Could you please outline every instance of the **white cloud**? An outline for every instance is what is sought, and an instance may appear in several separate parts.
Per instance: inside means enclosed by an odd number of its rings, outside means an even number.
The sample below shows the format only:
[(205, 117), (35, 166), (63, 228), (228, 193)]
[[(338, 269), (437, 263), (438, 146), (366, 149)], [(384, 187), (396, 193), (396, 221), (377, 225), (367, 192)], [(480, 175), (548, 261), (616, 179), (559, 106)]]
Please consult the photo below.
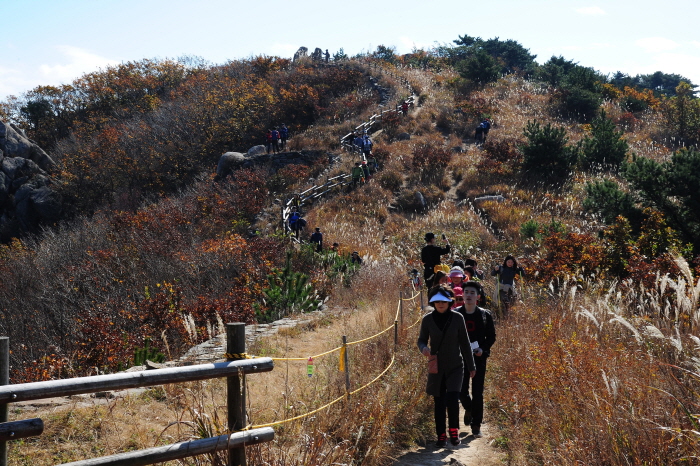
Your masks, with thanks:
[(591, 16), (599, 16), (606, 15), (606, 12), (604, 10), (597, 6), (590, 6), (592, 7), (587, 7), (579, 8), (575, 10), (578, 13), (582, 15)]
[(700, 41), (691, 41), (690, 44), (695, 47), (700, 48)]
[(635, 44), (643, 49), (648, 53), (655, 53), (666, 52), (678, 48), (679, 44), (674, 41), (673, 40), (661, 37), (650, 37), (636, 40)]
[(91, 53), (87, 50), (72, 46), (63, 46), (55, 46), (55, 48), (61, 56), (63, 63), (55, 65), (43, 64), (38, 67), (42, 76), (53, 84), (70, 82), (86, 73), (92, 72), (110, 65), (116, 65), (120, 61), (113, 60)]

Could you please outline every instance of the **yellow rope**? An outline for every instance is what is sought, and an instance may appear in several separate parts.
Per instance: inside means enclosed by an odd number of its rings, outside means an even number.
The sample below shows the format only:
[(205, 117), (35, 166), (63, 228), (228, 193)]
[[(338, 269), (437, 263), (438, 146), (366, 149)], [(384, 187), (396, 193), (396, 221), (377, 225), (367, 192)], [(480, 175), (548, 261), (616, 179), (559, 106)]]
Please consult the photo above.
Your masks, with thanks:
[(406, 328), (407, 330), (412, 328), (417, 325), (417, 324), (421, 322), (423, 316), (419, 316), (419, 318), (413, 324)]
[(247, 354), (249, 353), (225, 353), (223, 358), (236, 360), (245, 359), (252, 359), (253, 357), (254, 356)]
[(347, 343), (347, 346), (358, 344), (372, 339), (377, 337), (385, 333), (394, 328), (394, 324), (393, 324), (386, 329), (374, 335), (361, 340), (356, 341)]
[(385, 370), (381, 373), (374, 379), (368, 383), (361, 387), (349, 393), (353, 395), (357, 393), (375, 382), (385, 374), (392, 366), (395, 360), (395, 355), (392, 355), (392, 359), (390, 363)]
[(325, 409), (340, 401), (349, 395), (353, 395), (366, 388), (378, 380), (392, 367), (396, 357), (392, 354), (392, 359), (387, 368), (370, 382), (355, 390), (339, 397), (325, 405), (307, 413), (283, 420), (261, 425), (253, 425), (245, 427), (243, 430), (255, 429), (260, 428), (269, 427), (286, 423), (307, 417)]
[(420, 291), (418, 291), (413, 297), (409, 298), (401, 298), (401, 300), (406, 301), (414, 300), (414, 299), (420, 295)]

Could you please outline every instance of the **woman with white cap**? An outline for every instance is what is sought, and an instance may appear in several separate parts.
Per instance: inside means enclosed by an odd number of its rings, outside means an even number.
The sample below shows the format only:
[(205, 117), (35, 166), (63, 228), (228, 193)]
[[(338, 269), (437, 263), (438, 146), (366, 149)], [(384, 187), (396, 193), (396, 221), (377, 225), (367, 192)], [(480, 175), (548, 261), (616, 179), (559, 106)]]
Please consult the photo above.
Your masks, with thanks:
[(450, 309), (455, 296), (449, 286), (435, 286), (429, 292), (429, 302), (433, 307), (425, 308), (430, 312), (423, 317), (417, 344), (422, 354), (429, 358), (429, 370), (426, 393), (434, 397), (434, 414), (437, 437), (436, 447), (443, 448), (446, 444), (446, 410), (449, 421), (449, 434), (451, 445), (460, 445), (459, 430), (459, 396), (465, 371), (465, 363), (470, 377), (474, 377), (476, 369), (464, 319), (462, 315)]

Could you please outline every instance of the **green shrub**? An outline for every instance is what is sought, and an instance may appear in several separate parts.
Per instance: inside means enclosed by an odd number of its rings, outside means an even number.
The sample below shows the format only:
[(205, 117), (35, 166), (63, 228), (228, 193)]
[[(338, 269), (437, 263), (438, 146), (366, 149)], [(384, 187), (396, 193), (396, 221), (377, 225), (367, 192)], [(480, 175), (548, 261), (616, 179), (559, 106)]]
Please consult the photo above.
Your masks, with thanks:
[(609, 179), (599, 182), (587, 183), (586, 188), (587, 196), (582, 204), (586, 210), (597, 213), (602, 217), (606, 224), (613, 224), (618, 216), (622, 216), (629, 220), (633, 226), (639, 227), (641, 218), (641, 211), (635, 207), (634, 202), (630, 194), (622, 191), (617, 183)]
[(292, 271), (291, 260), (292, 253), (288, 251), (284, 269), (275, 269), (268, 276), (268, 286), (263, 290), (265, 310), (262, 306), (256, 306), (256, 313), (260, 320), (267, 321), (273, 321), (290, 314), (309, 312), (318, 309), (322, 303), (312, 286), (308, 281), (308, 276), (300, 272)]
[(592, 123), (591, 137), (587, 137), (582, 141), (581, 150), (581, 161), (584, 167), (589, 168), (594, 166), (618, 168), (625, 159), (629, 149), (627, 142), (623, 137), (623, 133), (617, 130), (614, 123), (602, 111), (601, 115), (595, 118)]
[(575, 147), (568, 146), (568, 137), (564, 128), (557, 128), (548, 123), (544, 128), (536, 121), (529, 121), (523, 133), (527, 139), (527, 143), (519, 147), (524, 157), (523, 169), (532, 173), (536, 172), (538, 177), (548, 181), (560, 180), (566, 178), (577, 158), (577, 151)]
[(524, 239), (536, 238), (536, 239), (541, 237), (540, 228), (541, 230), (541, 226), (535, 219), (531, 219), (521, 224), (520, 231), (521, 237)]
[(163, 363), (165, 360), (165, 355), (156, 349), (150, 347), (151, 338), (147, 338), (144, 340), (145, 348), (139, 348), (135, 349), (134, 353), (133, 366), (140, 366), (144, 365), (147, 360), (158, 363)]

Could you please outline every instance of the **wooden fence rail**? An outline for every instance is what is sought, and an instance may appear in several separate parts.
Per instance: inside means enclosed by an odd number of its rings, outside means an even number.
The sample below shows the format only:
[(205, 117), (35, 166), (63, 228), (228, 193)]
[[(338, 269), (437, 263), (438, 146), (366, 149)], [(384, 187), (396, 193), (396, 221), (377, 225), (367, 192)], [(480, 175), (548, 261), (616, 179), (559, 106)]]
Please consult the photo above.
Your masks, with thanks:
[[(245, 395), (245, 374), (272, 371), (275, 365), (271, 358), (236, 359), (225, 362), (126, 373), (122, 373), (18, 384), (9, 384), (9, 377), (2, 377), (2, 373), (9, 368), (9, 338), (0, 336), (0, 466), (7, 466), (7, 441), (42, 434), (44, 426), (41, 419), (7, 422), (7, 418), (2, 419), (2, 411), (7, 412), (8, 403), (115, 390), (227, 377), (227, 395), (228, 429), (232, 434), (81, 461), (69, 464), (82, 466), (93, 465), (145, 465), (225, 450), (229, 451), (228, 466), (246, 466), (244, 445), (271, 441), (274, 437), (274, 431), (270, 428), (241, 431), (246, 424)], [(245, 357), (245, 323), (231, 323), (227, 327), (227, 345), (226, 352), (229, 358)]]
[(270, 371), (275, 367), (271, 358), (258, 358), (235, 361), (134, 372), (128, 372), (113, 374), (10, 385), (0, 387), (0, 403), (16, 402), (107, 391), (193, 381), (237, 375), (241, 373), (253, 373)]
[(267, 427), (215, 437), (140, 450), (81, 461), (66, 463), (62, 466), (142, 466), (185, 458), (192, 456), (213, 453), (219, 451), (229, 450), (246, 445), (251, 445), (274, 440), (274, 429)]

